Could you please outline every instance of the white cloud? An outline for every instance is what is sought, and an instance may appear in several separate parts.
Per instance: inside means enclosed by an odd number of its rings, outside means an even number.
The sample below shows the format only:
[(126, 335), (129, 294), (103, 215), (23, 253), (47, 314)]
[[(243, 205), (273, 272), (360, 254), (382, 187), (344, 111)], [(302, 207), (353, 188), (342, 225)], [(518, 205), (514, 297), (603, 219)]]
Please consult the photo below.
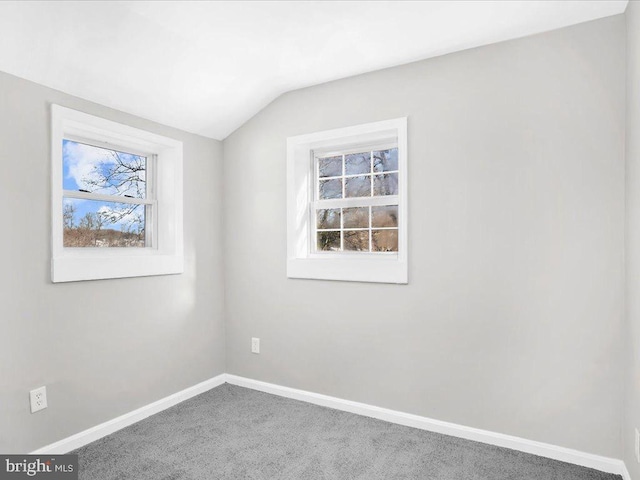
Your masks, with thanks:
[[(116, 222), (108, 224), (108, 228), (121, 227), (119, 228), (132, 226), (138, 221), (138, 215), (143, 207), (139, 207), (133, 212), (129, 213), (125, 215)], [(97, 214), (98, 213), (107, 219), (113, 218), (117, 218), (121, 215), (121, 211), (117, 209), (114, 209), (106, 205), (102, 205), (98, 210)]]
[(64, 158), (66, 159), (68, 167), (68, 177), (73, 178), (80, 189), (88, 190), (92, 190), (90, 183), (87, 182), (93, 180), (99, 181), (100, 176), (95, 173), (94, 166), (102, 164), (111, 164), (115, 163), (108, 151), (87, 145), (73, 142), (65, 142), (64, 147)]

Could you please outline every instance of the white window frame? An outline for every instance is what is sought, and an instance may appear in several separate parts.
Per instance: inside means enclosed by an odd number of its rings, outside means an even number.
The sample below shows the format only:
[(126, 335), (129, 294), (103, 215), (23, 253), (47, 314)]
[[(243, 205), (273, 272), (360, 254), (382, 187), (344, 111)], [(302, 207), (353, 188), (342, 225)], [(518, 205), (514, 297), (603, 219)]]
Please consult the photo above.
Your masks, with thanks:
[[(183, 145), (180, 141), (57, 105), (52, 105), (51, 111), (52, 209), (52, 249), (51, 274), (53, 283), (76, 281), (184, 273), (183, 246)], [(142, 203), (151, 206), (152, 214), (146, 221), (148, 247), (63, 247), (63, 197), (70, 196), (75, 198), (102, 199), (100, 194), (77, 192), (65, 195), (63, 187), (63, 139), (82, 142), (102, 147), (146, 156), (152, 177), (151, 195), (146, 200), (122, 198), (117, 201), (125, 203)], [(105, 196), (104, 200), (113, 201), (113, 196)]]
[[(407, 117), (389, 120), (296, 136), (287, 138), (287, 277), (294, 278), (408, 284), (407, 173)], [(317, 186), (316, 157), (356, 150), (373, 148), (380, 146), (398, 145), (398, 198), (372, 197), (341, 199), (334, 204), (355, 206), (385, 204), (397, 200), (398, 210), (398, 252), (316, 252), (314, 247), (316, 226), (315, 221), (316, 190)], [(324, 200), (323, 205), (330, 209), (331, 201)]]

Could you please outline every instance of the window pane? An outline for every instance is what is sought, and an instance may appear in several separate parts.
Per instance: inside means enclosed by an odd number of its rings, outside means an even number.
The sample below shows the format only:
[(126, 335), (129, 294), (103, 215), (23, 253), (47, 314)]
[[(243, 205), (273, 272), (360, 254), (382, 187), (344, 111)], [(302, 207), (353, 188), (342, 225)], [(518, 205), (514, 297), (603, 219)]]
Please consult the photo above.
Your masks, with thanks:
[(317, 232), (317, 250), (322, 251), (339, 251), (341, 246), (340, 243), (340, 231), (329, 231), (327, 232)]
[(362, 153), (351, 154), (345, 155), (345, 171), (346, 175), (355, 175), (367, 173), (371, 173), (371, 165), (370, 163), (371, 159), (370, 152), (366, 152)]
[(344, 220), (344, 228), (369, 228), (369, 207), (357, 207), (355, 208), (343, 208)]
[(318, 209), (316, 213), (317, 217), (317, 229), (340, 229), (340, 209)]
[(349, 231), (348, 230), (344, 232), (344, 251), (369, 251), (369, 231), (365, 230)]
[(398, 252), (398, 231), (394, 229), (392, 230), (372, 230), (372, 251), (381, 252)]
[(63, 189), (68, 190), (93, 192), (102, 194), (127, 196), (137, 198), (146, 198), (146, 175), (147, 161), (146, 157), (98, 147), (63, 139)]
[(392, 173), (390, 174), (383, 174), (374, 176), (374, 196), (397, 195), (398, 193), (398, 173)]
[(320, 199), (325, 199), (342, 198), (342, 179), (332, 179), (328, 180), (321, 180), (319, 183), (319, 195)]
[(374, 172), (380, 172), (393, 171), (398, 170), (398, 151), (397, 147), (392, 149), (382, 150), (373, 152), (373, 166)]
[(371, 196), (371, 176), (359, 176), (357, 177), (351, 177), (345, 179), (345, 197), (356, 197)]
[(145, 206), (141, 205), (78, 199), (64, 198), (63, 203), (63, 247), (145, 247)]
[(377, 206), (372, 207), (372, 227), (398, 227), (398, 208), (397, 204), (392, 206)]
[(337, 156), (333, 157), (320, 158), (318, 159), (319, 165), (319, 176), (322, 177), (342, 176), (342, 156)]

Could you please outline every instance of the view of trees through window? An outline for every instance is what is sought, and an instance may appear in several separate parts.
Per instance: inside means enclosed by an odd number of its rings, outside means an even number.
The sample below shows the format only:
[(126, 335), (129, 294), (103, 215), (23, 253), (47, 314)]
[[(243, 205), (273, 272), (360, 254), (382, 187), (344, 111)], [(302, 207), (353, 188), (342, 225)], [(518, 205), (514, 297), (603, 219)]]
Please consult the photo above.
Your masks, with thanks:
[(63, 143), (63, 246), (68, 247), (146, 247), (147, 202), (147, 157), (99, 147), (65, 139)]
[[(317, 158), (316, 247), (318, 251), (350, 252), (398, 252), (398, 151), (396, 147), (380, 150), (376, 150)], [(388, 202), (373, 202), (369, 205), (363, 204), (354, 207), (352, 199), (381, 198), (388, 198)], [(333, 203), (332, 208), (322, 208), (328, 201)]]

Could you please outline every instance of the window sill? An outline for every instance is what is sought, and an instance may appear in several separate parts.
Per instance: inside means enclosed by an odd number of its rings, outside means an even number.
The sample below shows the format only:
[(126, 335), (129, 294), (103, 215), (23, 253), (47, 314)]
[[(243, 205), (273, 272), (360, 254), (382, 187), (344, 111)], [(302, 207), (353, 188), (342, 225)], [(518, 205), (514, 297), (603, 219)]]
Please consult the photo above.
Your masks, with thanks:
[(53, 283), (116, 278), (135, 277), (184, 273), (184, 258), (179, 255), (164, 255), (160, 254), (150, 255), (132, 255), (125, 252), (121, 255), (114, 255), (110, 253), (106, 255), (94, 255), (89, 258), (85, 255), (77, 256), (65, 256), (52, 259), (52, 279)]
[(297, 258), (289, 259), (287, 263), (287, 277), (292, 278), (364, 282), (381, 283), (408, 284), (407, 266), (405, 261), (399, 260), (397, 255), (374, 258), (370, 256), (362, 257), (337, 255), (329, 258), (317, 256), (306, 258)]

